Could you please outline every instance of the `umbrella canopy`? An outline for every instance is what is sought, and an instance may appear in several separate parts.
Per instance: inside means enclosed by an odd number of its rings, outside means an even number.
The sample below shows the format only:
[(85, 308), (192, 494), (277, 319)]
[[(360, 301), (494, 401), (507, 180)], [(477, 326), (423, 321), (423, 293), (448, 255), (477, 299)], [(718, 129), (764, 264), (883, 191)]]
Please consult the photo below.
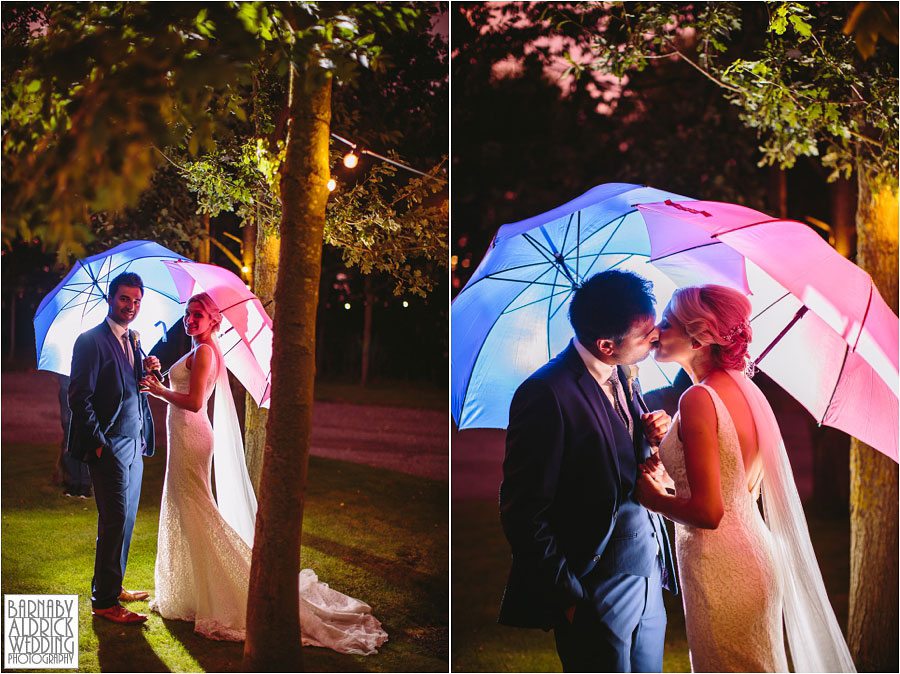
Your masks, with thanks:
[(271, 390), (272, 321), (259, 300), (239, 277), (222, 267), (186, 261), (171, 261), (165, 265), (174, 283), (181, 302), (185, 302), (194, 294), (206, 291), (223, 315), (223, 323), (218, 338), (227, 368), (234, 374), (260, 407), (268, 407)]
[[(736, 204), (697, 201), (688, 205), (670, 202), (638, 204), (650, 236), (653, 263), (666, 265), (668, 271), (683, 265), (695, 274), (718, 273), (723, 284), (749, 291), (753, 307), (751, 355), (761, 369), (808, 409), (819, 423), (838, 428), (898, 461), (898, 319), (880, 295), (869, 275), (837, 252), (803, 223), (778, 219)], [(697, 251), (717, 250), (725, 247), (740, 255), (746, 263), (741, 270), (711, 259), (699, 261)]]
[[(659, 308), (663, 308), (676, 285), (649, 262), (651, 251), (647, 230), (636, 204), (662, 201), (689, 202), (687, 197), (636, 185), (617, 183), (597, 186), (583, 195), (542, 215), (500, 227), (487, 253), (451, 306), (451, 388), (453, 417), (460, 429), (480, 427), (507, 428), (510, 401), (516, 388), (527, 377), (563, 349), (574, 334), (568, 319), (568, 307), (573, 288), (591, 275), (612, 268), (629, 269), (653, 281)], [(658, 364), (650, 358), (641, 365), (641, 382), (646, 390), (669, 383), (677, 371), (677, 364)], [(732, 258), (733, 266), (743, 268), (741, 257), (723, 245), (718, 252)]]
[(148, 351), (165, 333), (172, 324), (180, 320), (183, 311), (173, 279), (161, 262), (165, 260), (188, 260), (156, 243), (148, 241), (131, 241), (119, 245), (105, 252), (78, 261), (60, 283), (43, 299), (36, 312), (34, 322), (38, 368), (69, 376), (75, 339), (83, 332), (99, 324), (109, 312), (106, 296), (110, 282), (122, 272), (133, 272), (140, 276), (144, 285), (144, 293), (138, 315), (129, 327), (140, 332), (143, 348)]

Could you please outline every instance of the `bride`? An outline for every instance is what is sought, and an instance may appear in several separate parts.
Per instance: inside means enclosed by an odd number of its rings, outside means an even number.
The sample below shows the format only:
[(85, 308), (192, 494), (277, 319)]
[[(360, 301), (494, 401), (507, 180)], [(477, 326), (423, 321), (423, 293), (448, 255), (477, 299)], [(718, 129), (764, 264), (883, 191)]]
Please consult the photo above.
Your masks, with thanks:
[[(166, 618), (194, 621), (196, 632), (211, 639), (238, 641), (244, 640), (253, 530), (255, 519), (256, 501), (244, 463), (240, 432), (223, 359), (216, 337), (223, 316), (206, 292), (191, 297), (186, 305), (184, 328), (193, 341), (193, 349), (169, 370), (171, 388), (167, 388), (151, 375), (142, 379), (142, 389), (169, 403), (167, 417), (168, 453), (160, 516), (155, 574), (156, 595), (149, 606)], [(375, 653), (388, 637), (368, 605), (331, 589), (306, 568), (299, 575), (302, 645), (324, 646), (343, 653), (366, 655)], [(218, 504), (214, 501), (209, 482), (214, 451)], [(210, 425), (206, 404), (215, 388), (214, 425)], [(159, 369), (158, 360), (151, 356), (145, 362), (146, 370)]]
[[(676, 522), (676, 549), (692, 668), (695, 672), (788, 672), (782, 625), (783, 616), (795, 672), (843, 672), (856, 671), (825, 591), (777, 422), (762, 392), (743, 374), (752, 332), (748, 322), (751, 306), (745, 295), (724, 286), (707, 285), (676, 290), (663, 315), (655, 359), (680, 363), (694, 383), (681, 397), (678, 411), (653, 463), (644, 464), (637, 488), (640, 503)], [(761, 491), (765, 520), (756, 504)]]

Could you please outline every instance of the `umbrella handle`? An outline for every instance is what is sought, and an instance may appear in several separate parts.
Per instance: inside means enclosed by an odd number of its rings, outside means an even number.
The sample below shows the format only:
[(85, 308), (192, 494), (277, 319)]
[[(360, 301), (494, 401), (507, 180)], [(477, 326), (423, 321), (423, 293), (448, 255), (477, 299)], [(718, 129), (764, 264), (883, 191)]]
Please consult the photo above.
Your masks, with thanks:
[[(163, 382), (163, 374), (158, 370), (151, 370), (149, 371), (159, 382)], [(142, 348), (138, 340), (138, 348), (143, 358), (145, 359), (148, 357)]]

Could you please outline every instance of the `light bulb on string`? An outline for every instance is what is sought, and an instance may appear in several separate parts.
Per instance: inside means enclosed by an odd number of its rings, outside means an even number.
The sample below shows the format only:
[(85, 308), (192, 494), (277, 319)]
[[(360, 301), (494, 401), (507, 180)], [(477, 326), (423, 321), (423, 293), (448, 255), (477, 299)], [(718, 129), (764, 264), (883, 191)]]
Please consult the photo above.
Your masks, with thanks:
[(346, 154), (343, 159), (344, 166), (351, 169), (355, 168), (358, 164), (359, 158), (352, 150)]
[(335, 179), (332, 178), (328, 180), (327, 185), (327, 189), (330, 191), (334, 191), (336, 187), (336, 183)]

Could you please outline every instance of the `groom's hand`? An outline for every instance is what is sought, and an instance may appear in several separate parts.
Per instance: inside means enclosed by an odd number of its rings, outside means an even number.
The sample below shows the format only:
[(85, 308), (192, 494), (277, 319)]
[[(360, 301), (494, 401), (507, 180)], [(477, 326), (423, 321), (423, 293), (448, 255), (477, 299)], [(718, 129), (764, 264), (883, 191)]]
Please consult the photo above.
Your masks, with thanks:
[(671, 417), (663, 410), (658, 410), (640, 415), (645, 436), (651, 446), (658, 446), (668, 431), (671, 423)]

